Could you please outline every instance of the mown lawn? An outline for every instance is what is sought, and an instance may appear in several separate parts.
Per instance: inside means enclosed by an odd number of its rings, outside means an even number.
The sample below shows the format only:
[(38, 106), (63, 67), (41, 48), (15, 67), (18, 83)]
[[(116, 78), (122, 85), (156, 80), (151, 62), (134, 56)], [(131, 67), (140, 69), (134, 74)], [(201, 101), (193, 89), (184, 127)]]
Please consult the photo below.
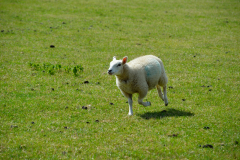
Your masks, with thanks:
[[(240, 159), (240, 94), (240, 2), (236, 0), (205, 0), (201, 1), (189, 0), (150, 1), (144, 0), (103, 0), (44, 0), (40, 1), (32, 0), (0, 0), (0, 129), (0, 159)], [(115, 83), (115, 77), (107, 75), (107, 70), (114, 55), (119, 59), (126, 55), (130, 60), (139, 56), (152, 54), (162, 58), (169, 80), (168, 87), (169, 106), (165, 107), (163, 101), (159, 99), (156, 89), (151, 91), (146, 98), (153, 105), (149, 107), (144, 107), (137, 104), (137, 94), (133, 99), (133, 116), (128, 116), (128, 108), (127, 99), (122, 96)]]

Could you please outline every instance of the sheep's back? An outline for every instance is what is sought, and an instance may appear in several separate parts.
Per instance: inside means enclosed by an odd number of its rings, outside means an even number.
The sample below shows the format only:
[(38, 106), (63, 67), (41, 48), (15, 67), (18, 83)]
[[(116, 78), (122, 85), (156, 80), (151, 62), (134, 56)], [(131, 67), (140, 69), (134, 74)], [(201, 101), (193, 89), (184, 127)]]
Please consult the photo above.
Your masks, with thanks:
[(129, 62), (128, 65), (133, 69), (140, 74), (145, 74), (143, 75), (138, 75), (145, 78), (149, 88), (149, 90), (154, 88), (158, 83), (161, 76), (162, 71), (163, 69), (160, 63), (162, 63), (160, 59), (156, 57), (151, 55), (149, 55), (145, 56), (139, 57)]

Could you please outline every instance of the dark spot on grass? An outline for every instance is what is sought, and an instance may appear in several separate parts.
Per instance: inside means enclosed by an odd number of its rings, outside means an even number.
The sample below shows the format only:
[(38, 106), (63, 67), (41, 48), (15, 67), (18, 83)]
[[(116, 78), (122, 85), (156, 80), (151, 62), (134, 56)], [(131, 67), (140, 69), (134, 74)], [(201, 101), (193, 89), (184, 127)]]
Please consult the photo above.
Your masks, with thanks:
[(195, 58), (196, 56), (197, 55), (192, 56)]
[(237, 141), (234, 142), (235, 146), (236, 145), (240, 143)]
[(82, 106), (82, 109), (86, 109), (87, 111), (87, 107), (86, 106)]
[(205, 145), (203, 145), (202, 148), (213, 148), (213, 145), (207, 144)]
[(64, 155), (68, 152), (65, 151), (63, 151), (62, 154)]
[(168, 137), (177, 137), (179, 135), (177, 134), (169, 134)]
[(4, 30), (1, 30), (1, 32), (4, 32)]
[(31, 91), (34, 91), (34, 88), (31, 88)]
[(31, 122), (31, 124), (35, 124), (35, 122)]
[(173, 89), (173, 87), (171, 86), (167, 87), (170, 89)]
[(99, 121), (100, 120), (96, 120), (94, 121), (98, 123)]
[(200, 87), (205, 87), (205, 85), (204, 85)]
[(113, 105), (114, 105), (112, 102), (108, 104)]
[(50, 48), (55, 48), (55, 46), (54, 45), (50, 45)]
[(51, 88), (52, 91), (54, 91), (54, 88)]
[(88, 124), (91, 122), (86, 122)]
[(212, 89), (209, 89), (209, 91), (212, 91)]
[(20, 149), (22, 150), (28, 148), (24, 145), (20, 145), (19, 148)]
[(65, 125), (64, 129), (68, 129), (67, 125), (66, 127)]
[(210, 127), (206, 126), (205, 125), (204, 129), (210, 129)]
[(66, 24), (66, 22), (62, 22), (62, 24)]
[(182, 99), (182, 101), (186, 101), (186, 99)]
[(88, 81), (84, 81), (84, 84), (88, 84), (90, 82)]
[(18, 126), (16, 125), (11, 125), (11, 128), (18, 128)]

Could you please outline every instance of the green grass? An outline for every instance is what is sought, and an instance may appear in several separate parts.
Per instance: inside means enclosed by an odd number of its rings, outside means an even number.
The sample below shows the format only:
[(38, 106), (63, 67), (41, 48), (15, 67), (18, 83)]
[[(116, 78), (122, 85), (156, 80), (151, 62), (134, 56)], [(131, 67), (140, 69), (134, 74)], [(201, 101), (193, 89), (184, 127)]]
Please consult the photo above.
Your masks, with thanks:
[[(167, 1), (127, 0), (104, 1), (96, 0), (45, 0), (41, 1), (31, 0), (0, 0), (0, 132), (0, 159), (128, 159), (240, 159), (240, 99), (239, 95), (240, 91), (240, 2), (236, 0), (205, 0), (201, 1), (189, 0), (171, 0)], [(169, 80), (168, 86), (172, 86), (168, 91), (169, 106), (165, 107), (163, 102), (159, 99), (156, 90), (151, 90), (146, 98), (153, 105), (145, 108), (137, 104), (137, 95), (133, 97), (133, 116), (129, 117), (127, 99), (122, 96), (115, 83), (115, 77), (110, 76), (106, 73), (113, 55), (119, 59), (126, 55), (131, 59), (148, 54), (152, 54), (160, 57), (163, 61)], [(28, 63), (43, 65), (48, 64), (74, 67), (80, 65), (84, 68), (83, 72), (75, 75), (72, 71), (68, 73), (63, 70), (55, 70), (53, 76), (44, 70), (37, 70), (31, 67)], [(202, 148), (208, 143), (214, 148)], [(49, 48), (52, 44), (56, 48)], [(86, 85), (83, 81), (90, 81)], [(87, 110), (81, 106), (88, 106)]]

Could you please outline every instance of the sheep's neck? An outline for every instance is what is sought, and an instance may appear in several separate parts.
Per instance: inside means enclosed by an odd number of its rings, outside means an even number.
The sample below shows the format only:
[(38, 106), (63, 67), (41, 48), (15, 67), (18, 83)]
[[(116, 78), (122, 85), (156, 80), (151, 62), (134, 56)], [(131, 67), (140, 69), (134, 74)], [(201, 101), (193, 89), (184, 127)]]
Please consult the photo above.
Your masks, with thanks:
[(126, 81), (129, 79), (129, 73), (130, 69), (126, 63), (123, 67), (123, 69), (122, 74), (117, 76), (119, 80)]

